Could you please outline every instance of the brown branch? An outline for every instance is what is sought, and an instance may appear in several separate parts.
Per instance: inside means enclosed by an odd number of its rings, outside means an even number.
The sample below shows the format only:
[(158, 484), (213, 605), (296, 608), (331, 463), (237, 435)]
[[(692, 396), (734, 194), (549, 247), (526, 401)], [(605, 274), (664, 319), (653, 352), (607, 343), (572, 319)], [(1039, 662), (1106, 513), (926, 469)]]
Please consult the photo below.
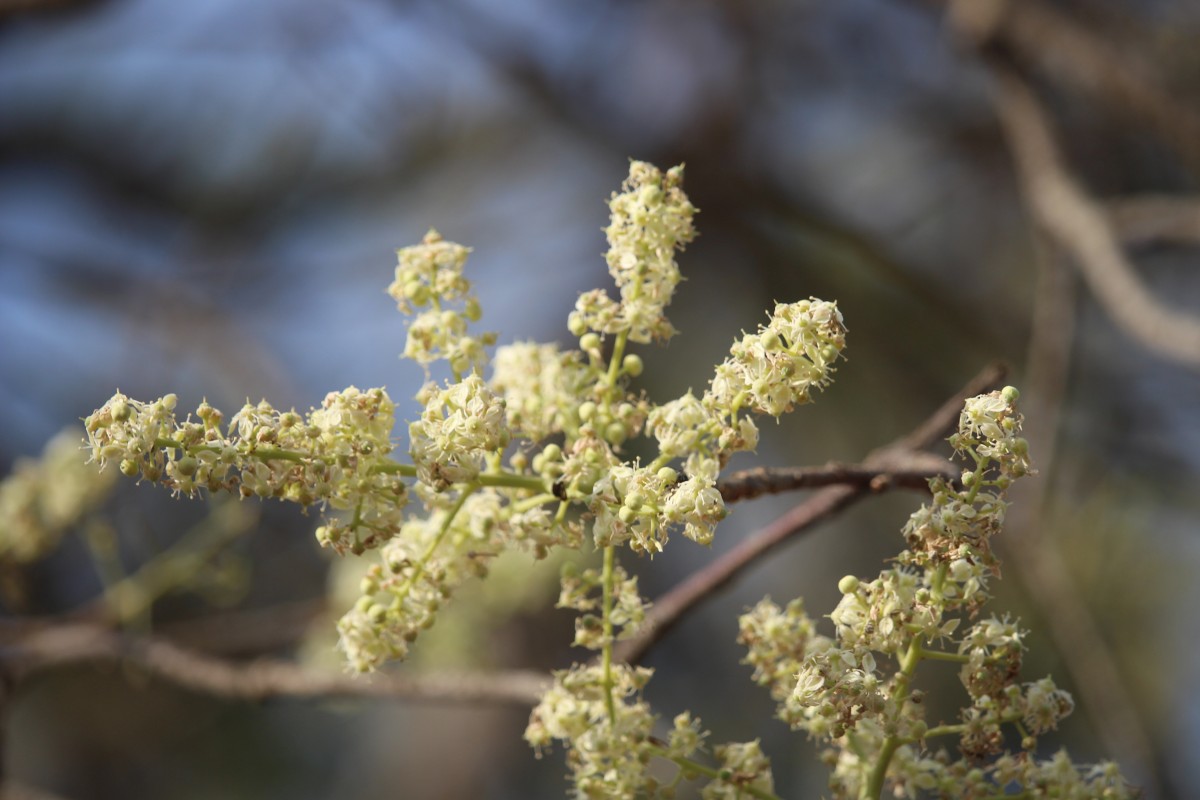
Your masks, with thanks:
[(876, 492), (897, 488), (926, 491), (930, 479), (939, 477), (952, 482), (960, 478), (961, 472), (946, 459), (933, 453), (914, 452), (908, 455), (908, 464), (885, 468), (863, 464), (829, 463), (822, 467), (756, 468), (736, 472), (718, 481), (717, 487), (726, 503), (748, 500), (767, 494), (775, 494), (802, 489), (827, 487), (833, 485), (847, 485)]
[(1108, 200), (1105, 204), (1105, 211), (1109, 223), (1124, 244), (1133, 245), (1158, 242), (1182, 245), (1200, 245), (1200, 198), (1192, 196), (1157, 195), (1146, 195)]
[(7, 674), (18, 681), (41, 671), (84, 663), (107, 662), (131, 665), (177, 686), (226, 698), (253, 701), (276, 697), (316, 698), (339, 697), (401, 698), (416, 701), (455, 703), (536, 704), (549, 680), (545, 674), (530, 671), (410, 675), (398, 673), (382, 673), (371, 676), (353, 676), (306, 668), (291, 662), (263, 659), (242, 663), (189, 650), (165, 640), (119, 633), (93, 624), (68, 624), (38, 630), (0, 645), (0, 659)]
[(1038, 0), (924, 0), (934, 5), (947, 8), (950, 26), (977, 47), (999, 42), (1023, 64), (1032, 65), (1059, 83), (1081, 90), (1108, 107), (1138, 129), (1149, 129), (1178, 153), (1194, 175), (1200, 175), (1200, 116), (1191, 104), (1183, 102), (1161, 87), (1153, 69), (1133, 55), (1118, 48), (1061, 12)]
[[(637, 636), (619, 644), (615, 655), (619, 659), (632, 663), (637, 661), (693, 608), (729, 583), (764, 556), (785, 542), (872, 492), (871, 483), (833, 485), (821, 490), (683, 581), (654, 602)], [(915, 456), (925, 457), (924, 451), (949, 432), (957, 423), (964, 401), (968, 398), (999, 387), (1006, 374), (1005, 367), (997, 364), (985, 369), (913, 431), (892, 443), (870, 453), (863, 462), (863, 468), (887, 471), (905, 465)]]
[(996, 60), (992, 64), (997, 81), (996, 106), (1017, 165), (1019, 180), (1028, 205), (1040, 226), (1073, 260), (1091, 290), (1111, 318), (1130, 335), (1158, 354), (1189, 366), (1200, 367), (1200, 320), (1162, 305), (1146, 290), (1122, 250), (1101, 206), (1087, 194), (1065, 168), (1045, 114), (1031, 90), (1017, 74)]

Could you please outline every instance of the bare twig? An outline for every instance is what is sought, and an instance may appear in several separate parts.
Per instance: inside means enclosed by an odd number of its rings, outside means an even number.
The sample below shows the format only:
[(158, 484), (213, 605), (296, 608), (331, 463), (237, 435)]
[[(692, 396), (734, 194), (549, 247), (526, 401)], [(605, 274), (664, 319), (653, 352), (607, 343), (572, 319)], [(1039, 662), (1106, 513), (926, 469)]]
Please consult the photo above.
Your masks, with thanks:
[(534, 705), (549, 681), (545, 674), (529, 671), (420, 675), (393, 673), (359, 677), (306, 668), (290, 662), (263, 659), (241, 663), (188, 650), (164, 640), (124, 634), (93, 624), (67, 624), (37, 631), (0, 645), (0, 657), (9, 673), (20, 681), (33, 673), (80, 663), (111, 662), (131, 665), (181, 687), (226, 698), (255, 701), (275, 697), (321, 698), (332, 697), (380, 697), (432, 702)]
[(1105, 205), (1106, 214), (1110, 224), (1124, 244), (1129, 245), (1160, 242), (1169, 244), (1200, 245), (1200, 198), (1192, 196), (1148, 195), (1108, 200)]
[(718, 488), (724, 500), (728, 503), (752, 499), (767, 494), (775, 494), (799, 489), (818, 488), (839, 484), (866, 488), (876, 493), (894, 488), (901, 488), (925, 491), (931, 478), (940, 477), (950, 481), (958, 480), (961, 472), (946, 459), (933, 453), (910, 453), (908, 465), (885, 468), (859, 464), (830, 463), (822, 467), (754, 468), (733, 473), (718, 482)]
[[(616, 657), (629, 662), (636, 662), (691, 609), (728, 584), (741, 573), (778, 546), (872, 492), (870, 482), (862, 484), (844, 484), (828, 486), (791, 510), (676, 586), (654, 602), (638, 635), (619, 644)], [(862, 463), (865, 468), (886, 470), (903, 465), (916, 454), (924, 458), (924, 451), (954, 427), (966, 399), (999, 386), (1007, 372), (1002, 365), (992, 365), (979, 374), (913, 431), (895, 442), (871, 453)]]
[(1193, 174), (1200, 175), (1200, 116), (1191, 104), (1183, 102), (1161, 87), (1149, 66), (1139, 62), (1133, 54), (1120, 50), (1061, 12), (1038, 0), (925, 0), (934, 5), (947, 7), (952, 27), (978, 47), (993, 42), (1000, 42), (1024, 64), (1034, 65), (1057, 82), (1083, 91), (1139, 128), (1152, 130), (1160, 139), (1178, 152)]
[(1020, 184), (1037, 222), (1058, 245), (1071, 255), (1093, 294), (1117, 324), (1151, 350), (1188, 366), (1200, 367), (1200, 320), (1161, 305), (1144, 287), (1120, 247), (1101, 207), (1085, 193), (1065, 168), (1051, 134), (1049, 123), (1036, 98), (1017, 74), (996, 61), (994, 67), (997, 80), (997, 110), (1017, 163)]

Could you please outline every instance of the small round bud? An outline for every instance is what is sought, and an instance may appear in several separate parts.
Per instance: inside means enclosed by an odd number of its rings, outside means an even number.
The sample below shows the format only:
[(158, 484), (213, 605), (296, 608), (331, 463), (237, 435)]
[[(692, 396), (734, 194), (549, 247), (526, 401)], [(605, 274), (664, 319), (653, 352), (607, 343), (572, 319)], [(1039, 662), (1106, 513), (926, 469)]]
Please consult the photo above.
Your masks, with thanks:
[(627, 506), (622, 506), (618, 512), (618, 518), (627, 525), (633, 523), (637, 517), (637, 511)]
[(582, 316), (572, 312), (568, 319), (568, 329), (574, 336), (581, 337), (587, 332), (587, 324)]
[(1020, 394), (1019, 390), (1012, 386), (1006, 386), (1001, 392), (1001, 397), (1010, 405), (1016, 402), (1019, 398)]
[(541, 455), (548, 461), (556, 462), (562, 460), (562, 451), (559, 445), (552, 443), (546, 446), (542, 451)]
[(615, 445), (621, 445), (626, 439), (628, 434), (624, 425), (615, 421), (610, 423), (605, 427), (604, 434), (604, 438)]
[(198, 463), (196, 459), (190, 455), (183, 457), (176, 462), (176, 469), (180, 475), (189, 477), (195, 474), (198, 467)]
[(635, 491), (626, 496), (624, 503), (625, 506), (633, 510), (638, 510), (644, 505), (645, 499), (644, 495), (640, 492)]
[(622, 371), (632, 377), (637, 377), (642, 374), (644, 367), (644, 363), (641, 357), (635, 354), (631, 354), (625, 356), (622, 362)]
[(174, 411), (178, 401), (177, 395), (173, 393), (169, 393), (162, 398), (161, 401), (163, 407), (169, 411)]
[(601, 340), (598, 334), (594, 332), (589, 332), (580, 337), (580, 348), (586, 352), (598, 351), (601, 344)]
[(138, 462), (132, 459), (123, 459), (120, 463), (119, 468), (122, 474), (128, 477), (135, 477), (139, 472), (139, 466)]
[(588, 422), (595, 416), (597, 409), (597, 405), (591, 401), (587, 401), (578, 406), (578, 412), (580, 420), (584, 422)]
[(670, 467), (661, 467), (656, 474), (656, 475), (659, 480), (668, 485), (676, 483), (678, 479), (678, 474), (676, 470)]
[(113, 419), (120, 422), (127, 421), (131, 416), (132, 410), (128, 403), (123, 400), (113, 403), (110, 409), (111, 415)]
[(856, 591), (860, 584), (859, 580), (856, 576), (848, 575), (842, 578), (838, 584), (839, 591), (844, 595), (852, 594)]

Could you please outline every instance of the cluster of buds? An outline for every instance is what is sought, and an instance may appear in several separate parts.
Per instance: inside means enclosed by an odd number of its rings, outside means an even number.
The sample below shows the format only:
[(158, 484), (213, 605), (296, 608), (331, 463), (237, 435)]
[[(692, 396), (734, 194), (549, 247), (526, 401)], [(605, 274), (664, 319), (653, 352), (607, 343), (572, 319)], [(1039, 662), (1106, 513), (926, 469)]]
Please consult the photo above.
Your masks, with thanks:
[[(1006, 505), (1003, 495), (1012, 481), (1032, 471), (1016, 405), (1018, 392), (1010, 387), (968, 400), (951, 444), (975, 466), (963, 474), (960, 488), (935, 478), (932, 501), (913, 514), (903, 532), (910, 548), (898, 557), (899, 566), (868, 582), (849, 575), (838, 583), (843, 597), (831, 616), (836, 636), (822, 636), (797, 601), (782, 609), (766, 600), (740, 619), (740, 641), (748, 647), (755, 680), (769, 689), (785, 722), (830, 745), (826, 755), (834, 767), (829, 786), (836, 798), (878, 797), (888, 784), (899, 797), (930, 791), (946, 797), (995, 797), (1016, 781), (1028, 791), (1044, 785), (1045, 775), (1063, 771), (1064, 754), (1042, 763), (1033, 757), (1038, 735), (1054, 729), (1073, 708), (1072, 700), (1048, 678), (1032, 683), (1019, 683), (1024, 635), (1015, 624), (991, 616), (958, 632), (964, 615), (975, 616), (987, 598), (985, 577), (999, 570), (988, 539), (1000, 529)], [(929, 659), (959, 663), (961, 680), (970, 699), (957, 723), (929, 726), (920, 691), (910, 688), (916, 666)], [(1134, 796), (1111, 764), (1081, 771), (1073, 767), (1053, 785), (1080, 787), (1080, 793), (1054, 796), (1121, 798)], [(941, 736), (957, 736), (960, 759), (926, 753), (927, 742)], [(1004, 726), (1021, 731), (1022, 754), (1004, 755)]]
[(383, 389), (360, 390), (354, 387), (327, 395), (322, 405), (304, 417), (294, 411), (280, 412), (265, 401), (244, 406), (223, 431), (223, 414), (204, 401), (196, 411), (197, 420), (176, 421), (174, 410), (178, 402), (174, 394), (146, 404), (118, 393), (84, 421), (93, 458), (102, 468), (115, 461), (124, 475), (161, 483), (177, 493), (195, 495), (199, 490), (232, 492), (243, 497), (277, 498), (307, 506), (318, 505), (354, 512), (349, 522), (331, 518), (317, 530), (317, 540), (339, 552), (360, 552), (377, 546), (398, 533), (408, 490), (389, 455), (395, 406)]
[(471, 284), (462, 274), (470, 250), (461, 245), (445, 241), (437, 231), (429, 230), (420, 245), (399, 249), (395, 278), (386, 291), (396, 300), (398, 309), (405, 314), (413, 314), (403, 355), (425, 366), (441, 359), (447, 360), (456, 377), (481, 371), (486, 361), (485, 347), (494, 343), (496, 335), (488, 333), (475, 338), (467, 334), (467, 324), (481, 318), (480, 304), (471, 292)]
[(664, 173), (648, 163), (633, 161), (621, 193), (614, 193), (610, 201), (611, 221), (606, 231), (609, 247), (606, 258), (621, 297), (618, 303), (600, 289), (582, 295), (568, 321), (569, 329), (578, 337), (589, 331), (611, 334), (626, 334), (630, 341), (641, 343), (669, 338), (676, 332), (664, 313), (681, 278), (674, 254), (694, 238), (693, 218), (695, 210), (682, 190), (683, 168), (678, 166)]
[(47, 443), (39, 459), (18, 459), (11, 474), (0, 483), (0, 562), (28, 562), (36, 560), (54, 548), (66, 532), (97, 507), (108, 497), (115, 481), (114, 473), (97, 471), (81, 459), (76, 431), (68, 430), (58, 434)]

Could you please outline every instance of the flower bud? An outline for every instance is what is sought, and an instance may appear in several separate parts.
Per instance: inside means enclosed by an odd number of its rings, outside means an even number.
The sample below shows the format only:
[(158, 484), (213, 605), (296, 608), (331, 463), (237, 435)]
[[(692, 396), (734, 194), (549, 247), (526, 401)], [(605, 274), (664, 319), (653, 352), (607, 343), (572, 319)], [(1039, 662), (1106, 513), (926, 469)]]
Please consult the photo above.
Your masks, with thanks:
[(839, 591), (844, 595), (852, 594), (856, 591), (860, 583), (858, 577), (851, 575), (844, 576), (839, 582), (838, 587)]

